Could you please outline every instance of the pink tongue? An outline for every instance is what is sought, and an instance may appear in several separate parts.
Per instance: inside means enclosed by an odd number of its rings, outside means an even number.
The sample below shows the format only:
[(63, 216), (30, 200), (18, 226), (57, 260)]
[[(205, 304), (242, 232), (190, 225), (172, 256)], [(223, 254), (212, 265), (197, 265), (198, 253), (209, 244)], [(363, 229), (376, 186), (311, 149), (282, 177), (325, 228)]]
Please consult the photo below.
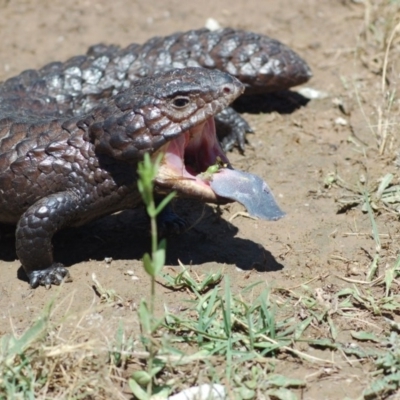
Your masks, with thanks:
[(268, 186), (262, 179), (255, 175), (241, 171), (224, 168), (213, 174), (210, 183), (212, 190), (218, 195), (238, 202), (245, 206), (249, 214), (253, 216), (268, 220), (277, 220), (283, 217), (285, 214), (278, 206), (272, 193)]

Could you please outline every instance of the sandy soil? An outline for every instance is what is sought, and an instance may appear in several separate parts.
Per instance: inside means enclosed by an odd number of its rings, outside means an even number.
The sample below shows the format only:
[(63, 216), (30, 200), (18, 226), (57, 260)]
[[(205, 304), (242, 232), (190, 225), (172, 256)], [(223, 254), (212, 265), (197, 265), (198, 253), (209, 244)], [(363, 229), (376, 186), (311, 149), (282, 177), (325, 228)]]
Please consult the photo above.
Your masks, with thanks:
[[(0, 81), (12, 76), (25, 69), (39, 67), (49, 62), (84, 53), (89, 46), (101, 42), (126, 45), (132, 42), (141, 42), (155, 35), (165, 35), (176, 31), (202, 27), (210, 16), (222, 25), (247, 29), (275, 37), (295, 49), (311, 66), (314, 76), (306, 86), (327, 94), (326, 98), (311, 101), (288, 112), (277, 107), (265, 113), (261, 104), (256, 111), (243, 114), (256, 132), (251, 136), (244, 157), (234, 150), (228, 156), (235, 167), (259, 175), (269, 183), (287, 216), (278, 222), (257, 221), (238, 215), (230, 222), (230, 218), (243, 209), (238, 203), (223, 207), (222, 219), (217, 215), (214, 207), (186, 201), (175, 202), (176, 211), (194, 225), (185, 235), (169, 238), (168, 245), (167, 269), (176, 268), (179, 259), (199, 273), (222, 268), (230, 276), (234, 291), (254, 281), (262, 280), (276, 287), (292, 287), (316, 277), (315, 286), (325, 287), (344, 284), (335, 276), (364, 271), (370, 262), (369, 255), (373, 253), (374, 243), (368, 235), (358, 235), (371, 232), (369, 218), (358, 209), (339, 214), (336, 200), (341, 194), (340, 190), (325, 188), (324, 181), (328, 173), (337, 170), (343, 178), (356, 183), (362, 173), (372, 182), (381, 175), (374, 167), (378, 159), (384, 165), (393, 168), (393, 160), (377, 155), (375, 140), (358, 105), (353, 85), (362, 85), (364, 96), (361, 101), (368, 116), (372, 110), (374, 92), (380, 82), (368, 66), (360, 62), (355, 54), (364, 20), (364, 6), (351, 1), (325, 0), (263, 0), (204, 0), (199, 4), (174, 0), (157, 1), (101, 0), (96, 1), (26, 0), (0, 0)], [(0, 334), (13, 330), (21, 332), (53, 296), (58, 298), (60, 313), (86, 309), (97, 300), (92, 287), (92, 272), (107, 288), (112, 288), (128, 303), (135, 305), (142, 295), (148, 295), (148, 280), (142, 269), (140, 259), (148, 247), (143, 213), (137, 212), (107, 218), (83, 228), (59, 234), (55, 240), (57, 259), (69, 266), (74, 282), (46, 292), (44, 288), (33, 290), (21, 279), (12, 236), (4, 238), (0, 244)], [(356, 397), (360, 394), (364, 377), (362, 367), (357, 375), (348, 375), (344, 366), (342, 371), (326, 384), (314, 377), (303, 396), (308, 399), (340, 399), (346, 396)], [(92, 322), (112, 331), (121, 317), (135, 329), (137, 316), (130, 310), (135, 306), (102, 311)], [(165, 302), (171, 307), (179, 307), (180, 295), (159, 286), (159, 308)], [(392, 216), (383, 214), (378, 221), (382, 233), (398, 234), (399, 228)], [(314, 369), (299, 364), (295, 371), (285, 371), (301, 378), (313, 374)], [(352, 133), (369, 146), (367, 153), (353, 141), (348, 140)], [(136, 280), (125, 273), (133, 269)], [(351, 326), (341, 326), (344, 335)], [(112, 258), (111, 264), (105, 261), (106, 256)], [(339, 108), (337, 99), (345, 105)]]

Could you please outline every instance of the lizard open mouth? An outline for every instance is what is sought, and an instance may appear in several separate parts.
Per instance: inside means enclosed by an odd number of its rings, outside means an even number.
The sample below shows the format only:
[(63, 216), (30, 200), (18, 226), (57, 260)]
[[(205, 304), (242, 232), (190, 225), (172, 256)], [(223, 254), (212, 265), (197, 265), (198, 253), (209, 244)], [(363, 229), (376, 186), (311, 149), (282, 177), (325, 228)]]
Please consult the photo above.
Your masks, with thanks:
[(175, 189), (179, 195), (201, 199), (208, 202), (215, 203), (226, 203), (232, 201), (219, 196), (211, 189), (209, 179), (201, 175), (211, 166), (216, 164), (216, 162), (221, 162), (230, 166), (229, 161), (220, 146), (216, 134), (214, 118), (210, 117), (204, 122), (192, 128), (175, 139), (170, 141), (161, 148), (157, 153), (162, 152), (164, 155), (155, 182), (156, 190), (161, 193), (165, 193)]
[(221, 204), (236, 201), (244, 205), (250, 215), (267, 220), (278, 220), (285, 215), (278, 205), (267, 183), (257, 176), (250, 173), (232, 169), (226, 156), (220, 146), (216, 136), (214, 119), (211, 117), (203, 123), (192, 128), (178, 137), (164, 145), (159, 151), (164, 154), (155, 182), (157, 191), (162, 194), (175, 190), (181, 195), (188, 197), (194, 197), (208, 202)]

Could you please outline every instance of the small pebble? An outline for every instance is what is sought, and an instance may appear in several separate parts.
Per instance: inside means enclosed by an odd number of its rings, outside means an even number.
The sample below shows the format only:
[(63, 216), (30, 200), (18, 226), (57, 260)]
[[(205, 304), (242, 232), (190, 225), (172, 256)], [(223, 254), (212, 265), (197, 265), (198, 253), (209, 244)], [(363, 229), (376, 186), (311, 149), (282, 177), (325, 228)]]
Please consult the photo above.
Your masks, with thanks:
[(337, 117), (339, 118), (336, 118), (334, 122), (335, 122), (336, 125), (346, 126), (348, 124), (347, 120), (341, 117)]
[(209, 18), (206, 20), (205, 27), (211, 31), (213, 31), (217, 30), (221, 28), (221, 26), (218, 22), (218, 21), (212, 18)]
[(328, 93), (326, 92), (321, 91), (308, 87), (304, 87), (299, 89), (298, 88), (298, 93), (302, 95), (304, 97), (311, 100), (316, 99), (323, 99), (328, 97)]

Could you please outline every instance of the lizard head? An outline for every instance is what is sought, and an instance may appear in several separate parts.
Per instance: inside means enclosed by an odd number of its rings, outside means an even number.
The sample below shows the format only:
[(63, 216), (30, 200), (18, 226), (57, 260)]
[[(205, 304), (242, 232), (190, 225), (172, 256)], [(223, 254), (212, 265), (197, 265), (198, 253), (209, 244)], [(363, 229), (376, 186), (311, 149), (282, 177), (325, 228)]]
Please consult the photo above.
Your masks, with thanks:
[[(89, 128), (89, 132), (99, 154), (106, 154), (114, 158), (136, 165), (143, 157), (144, 153), (150, 153), (153, 159), (161, 152), (163, 156), (155, 184), (156, 191), (161, 194), (176, 190), (180, 196), (199, 198), (209, 202), (227, 202), (212, 190), (208, 181), (201, 176), (211, 166), (219, 162), (229, 166), (229, 162), (218, 141), (215, 129), (214, 116), (225, 108), (244, 91), (244, 86), (235, 78), (224, 72), (199, 68), (186, 68), (173, 70), (135, 81), (129, 89), (114, 97), (108, 105), (115, 108), (115, 112), (110, 113), (110, 109), (100, 108), (94, 114), (94, 121)], [(108, 117), (101, 119), (101, 112)]]

